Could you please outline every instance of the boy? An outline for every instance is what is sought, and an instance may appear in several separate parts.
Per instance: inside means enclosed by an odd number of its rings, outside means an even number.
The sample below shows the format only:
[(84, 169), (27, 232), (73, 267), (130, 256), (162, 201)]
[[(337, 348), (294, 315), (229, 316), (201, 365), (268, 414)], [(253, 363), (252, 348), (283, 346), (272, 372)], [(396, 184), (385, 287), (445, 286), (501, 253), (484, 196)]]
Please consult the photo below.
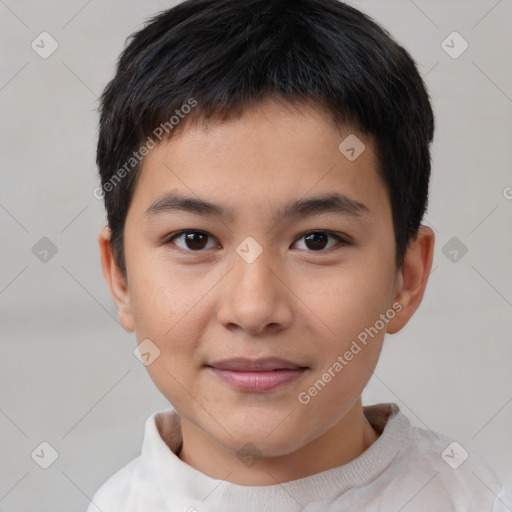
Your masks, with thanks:
[(421, 223), (427, 204), (434, 119), (427, 92), (410, 55), (368, 17), (338, 0), (188, 0), (156, 16), (134, 36), (120, 57), (116, 75), (103, 92), (97, 157), (108, 220), (99, 237), (103, 271), (125, 329), (135, 333), (142, 359), (154, 383), (174, 407), (148, 417), (141, 455), (112, 476), (94, 495), (88, 512), (182, 511), (217, 512), (367, 511), (402, 512), (492, 511), (500, 485), (485, 464), (446, 437), (411, 425), (396, 404), (362, 406), (361, 395), (377, 364), (385, 333), (395, 334), (408, 322), (422, 300), (432, 263), (435, 234)]

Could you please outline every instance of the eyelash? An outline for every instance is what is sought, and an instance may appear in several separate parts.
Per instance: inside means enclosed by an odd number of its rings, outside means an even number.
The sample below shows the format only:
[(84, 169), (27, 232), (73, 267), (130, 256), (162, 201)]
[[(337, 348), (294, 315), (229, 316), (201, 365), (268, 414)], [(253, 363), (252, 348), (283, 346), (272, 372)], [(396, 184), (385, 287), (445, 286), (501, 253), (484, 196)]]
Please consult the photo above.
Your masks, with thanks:
[[(177, 249), (189, 253), (201, 253), (206, 251), (206, 249), (196, 250), (184, 249), (175, 245), (173, 240), (185, 234), (191, 234), (189, 233), (197, 234), (197, 233), (205, 235), (210, 238), (215, 238), (207, 233), (203, 231), (197, 230), (182, 230), (184, 231), (177, 232), (171, 235), (164, 241), (164, 245), (173, 245)], [(337, 238), (340, 243), (326, 249), (322, 249), (315, 251), (311, 250), (307, 250), (307, 252), (316, 253), (324, 253), (336, 248), (336, 245), (340, 245), (342, 246), (349, 245), (349, 242), (344, 238), (336, 234), (329, 231), (323, 230), (313, 230), (302, 233), (297, 239), (298, 240), (310, 234), (317, 233), (325, 234), (331, 237)]]

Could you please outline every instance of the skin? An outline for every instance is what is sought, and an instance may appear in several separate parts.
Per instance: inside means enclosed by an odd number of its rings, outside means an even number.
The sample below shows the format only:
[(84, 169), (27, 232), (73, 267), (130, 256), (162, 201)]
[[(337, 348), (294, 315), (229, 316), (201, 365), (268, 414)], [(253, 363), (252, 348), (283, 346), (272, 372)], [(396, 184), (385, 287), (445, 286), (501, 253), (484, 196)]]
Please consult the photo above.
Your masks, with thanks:
[[(119, 320), (125, 329), (135, 333), (139, 344), (148, 337), (162, 352), (147, 368), (153, 382), (181, 415), (183, 439), (180, 459), (208, 476), (241, 485), (272, 485), (301, 478), (350, 462), (379, 438), (363, 414), (361, 394), (377, 364), (385, 333), (395, 334), (408, 322), (422, 300), (432, 263), (435, 233), (423, 225), (408, 251), (402, 268), (395, 267), (395, 246), (390, 201), (378, 172), (373, 139), (348, 128), (336, 129), (318, 109), (305, 106), (300, 112), (286, 103), (268, 99), (248, 110), (238, 119), (188, 127), (170, 140), (159, 144), (146, 157), (127, 217), (124, 231), (127, 280), (117, 266), (109, 245), (110, 228), (101, 229), (99, 240), (103, 272), (119, 312)], [(297, 379), (269, 392), (237, 391), (209, 371), (204, 364), (237, 356), (250, 358), (281, 357), (310, 368)], [(274, 222), (271, 213), (290, 200), (314, 196), (337, 191), (365, 204), (370, 211), (359, 217), (326, 213)], [(308, 390), (366, 328), (371, 326), (397, 302), (402, 308), (307, 405), (298, 401), (298, 394)], [(178, 192), (231, 207), (235, 219), (202, 216), (186, 212), (167, 212), (146, 221), (144, 211), (168, 192)], [(337, 148), (348, 133), (355, 133), (367, 149), (352, 163)], [(236, 249), (248, 235), (255, 239), (264, 251), (250, 264), (236, 253)], [(323, 246), (308, 242), (304, 234), (322, 230), (345, 236), (351, 243), (343, 244), (335, 237), (326, 238)], [(200, 244), (187, 244), (184, 236), (168, 241), (171, 235), (190, 228), (209, 234)], [(237, 455), (248, 442), (255, 447), (256, 464), (244, 464)]]

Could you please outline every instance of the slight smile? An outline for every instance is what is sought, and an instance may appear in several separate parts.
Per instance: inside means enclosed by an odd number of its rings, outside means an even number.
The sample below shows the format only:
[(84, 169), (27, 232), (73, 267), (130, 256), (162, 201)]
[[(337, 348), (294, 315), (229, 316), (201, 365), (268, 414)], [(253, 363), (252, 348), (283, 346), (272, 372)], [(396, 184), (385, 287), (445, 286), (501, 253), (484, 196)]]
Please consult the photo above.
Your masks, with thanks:
[(228, 384), (241, 391), (258, 392), (270, 391), (278, 387), (295, 380), (307, 371), (310, 368), (284, 359), (276, 358), (270, 358), (254, 360), (239, 358), (234, 358), (220, 361), (205, 365), (208, 370)]

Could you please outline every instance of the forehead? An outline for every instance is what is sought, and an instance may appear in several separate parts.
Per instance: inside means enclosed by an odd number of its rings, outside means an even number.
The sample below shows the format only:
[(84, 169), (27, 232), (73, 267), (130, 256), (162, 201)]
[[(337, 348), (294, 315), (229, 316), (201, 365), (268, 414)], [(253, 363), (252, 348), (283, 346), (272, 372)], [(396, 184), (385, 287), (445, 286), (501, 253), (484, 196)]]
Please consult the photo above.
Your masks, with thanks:
[(266, 101), (252, 109), (247, 109), (240, 118), (210, 122), (206, 126), (199, 123), (187, 125), (170, 140), (162, 142), (145, 157), (132, 203), (139, 216), (145, 216), (149, 209), (167, 196), (178, 193), (181, 197), (193, 197), (211, 205), (219, 205), (232, 217), (240, 216), (249, 211), (272, 214), (274, 221), (276, 215), (285, 213), (292, 201), (302, 198), (341, 194), (354, 204), (364, 205), (371, 215), (390, 208), (385, 186), (377, 170), (378, 161), (372, 138), (356, 132), (348, 127), (339, 129), (317, 109), (305, 107), (300, 109), (278, 102)]

